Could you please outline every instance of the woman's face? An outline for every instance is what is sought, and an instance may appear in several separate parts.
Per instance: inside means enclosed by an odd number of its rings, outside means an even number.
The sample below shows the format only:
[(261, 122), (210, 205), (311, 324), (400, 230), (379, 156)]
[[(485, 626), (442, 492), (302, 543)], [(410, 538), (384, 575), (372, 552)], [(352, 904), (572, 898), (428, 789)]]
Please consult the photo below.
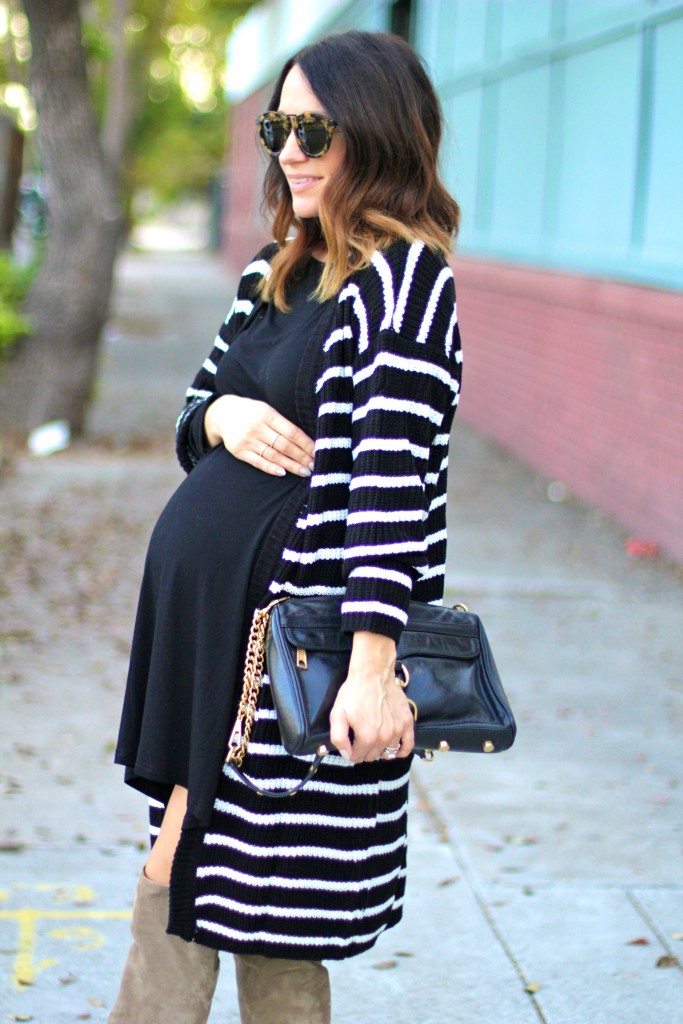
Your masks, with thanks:
[[(339, 130), (335, 130), (330, 147), (324, 156), (316, 158), (306, 156), (297, 143), (294, 132), (290, 132), (285, 145), (278, 158), (289, 185), (294, 213), (300, 218), (317, 218), (321, 198), (329, 182), (337, 173), (343, 165), (345, 157), (345, 143)], [(329, 113), (320, 102), (309, 86), (299, 67), (295, 65), (288, 74), (283, 84), (278, 112), (289, 114), (315, 113), (330, 117)]]

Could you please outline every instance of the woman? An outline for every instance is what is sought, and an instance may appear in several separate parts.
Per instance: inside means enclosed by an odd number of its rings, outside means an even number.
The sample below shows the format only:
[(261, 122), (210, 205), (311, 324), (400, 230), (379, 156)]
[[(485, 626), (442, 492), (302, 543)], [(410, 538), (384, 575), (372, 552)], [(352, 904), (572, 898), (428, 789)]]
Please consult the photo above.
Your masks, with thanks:
[[(190, 390), (177, 427), (179, 460), (189, 474), (160, 517), (151, 541), (143, 582), (116, 761), (127, 766), (126, 780), (152, 797), (154, 844), (139, 881), (132, 929), (134, 938), (110, 1024), (198, 1024), (207, 1020), (221, 949), (235, 954), (242, 1022), (321, 1024), (330, 1020), (328, 975), (320, 960), (359, 954), (401, 918), (405, 882), (407, 789), (413, 739), (412, 715), (395, 677), (396, 647), (411, 599), (440, 603), (444, 582), (447, 444), (459, 391), (460, 361), (453, 278), (445, 259), (458, 226), (458, 207), (438, 179), (441, 109), (423, 67), (409, 46), (396, 37), (351, 31), (308, 46), (285, 64), (257, 130), (271, 158), (264, 185), (275, 238), (244, 270), (235, 302)], [(223, 759), (241, 685), (245, 632), (254, 610), (278, 595), (340, 595), (344, 628), (353, 638), (349, 671), (331, 714), (331, 740), (338, 753), (325, 759), (315, 779), (291, 801), (268, 799), (268, 791), (288, 789), (307, 772), (309, 759), (288, 757), (281, 744), (266, 675), (244, 769), (266, 795), (258, 796), (240, 782)]]

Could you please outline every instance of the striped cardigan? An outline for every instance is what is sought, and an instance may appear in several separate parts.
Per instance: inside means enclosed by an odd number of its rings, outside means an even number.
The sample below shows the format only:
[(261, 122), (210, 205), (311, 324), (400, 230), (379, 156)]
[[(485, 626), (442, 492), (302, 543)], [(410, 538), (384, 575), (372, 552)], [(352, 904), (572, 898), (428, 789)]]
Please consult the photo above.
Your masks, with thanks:
[[(308, 347), (315, 393), (301, 396), (302, 425), (315, 439), (314, 470), (285, 513), (283, 530), (274, 530), (260, 599), (265, 603), (274, 595), (341, 595), (345, 630), (368, 630), (399, 639), (410, 598), (440, 604), (443, 593), (446, 545), (445, 519), (449, 432), (459, 393), (461, 362), (453, 277), (445, 261), (422, 245), (399, 242), (373, 256), (371, 266), (352, 275), (332, 304), (332, 315)], [(351, 765), (335, 755), (326, 757), (314, 781), (287, 803), (258, 796), (238, 781), (230, 765), (223, 766), (209, 827), (184, 833), (174, 861), (169, 932), (225, 951), (298, 959), (342, 959), (364, 951), (401, 919), (406, 877), (408, 780), (410, 758)], [(217, 363), (260, 304), (255, 289), (276, 249), (268, 246), (245, 268), (235, 302), (194, 382), (178, 422), (178, 450), (181, 463), (189, 472), (199, 455), (191, 421), (214, 395)], [(264, 793), (291, 788), (306, 774), (310, 758), (290, 757), (282, 746), (267, 673), (243, 769)], [(152, 824), (159, 824), (163, 808), (152, 809)]]
[[(342, 595), (343, 628), (348, 632), (367, 630), (398, 639), (405, 623), (410, 599), (439, 604), (443, 594), (446, 546), (446, 497), (449, 433), (460, 390), (461, 356), (453, 276), (444, 260), (419, 243), (395, 242), (389, 249), (373, 254), (372, 265), (349, 278), (337, 297), (335, 315), (324, 336), (310, 342), (319, 369), (315, 386), (314, 467), (305, 500), (279, 554), (279, 564), (269, 584), (270, 595)], [(190, 389), (177, 425), (177, 448), (181, 465), (189, 472), (198, 458), (190, 443), (190, 421), (215, 394), (216, 366), (255, 308), (257, 286), (276, 248), (268, 246), (245, 268), (234, 304)]]

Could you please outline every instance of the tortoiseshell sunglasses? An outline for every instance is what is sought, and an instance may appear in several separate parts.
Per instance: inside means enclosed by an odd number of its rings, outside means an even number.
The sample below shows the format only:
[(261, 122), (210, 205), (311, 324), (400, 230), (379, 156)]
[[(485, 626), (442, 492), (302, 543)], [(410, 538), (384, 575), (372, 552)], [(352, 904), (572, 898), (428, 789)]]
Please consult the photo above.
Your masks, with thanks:
[(274, 111), (267, 111), (255, 119), (259, 129), (259, 139), (269, 155), (276, 156), (282, 151), (293, 128), (298, 146), (306, 156), (314, 158), (322, 157), (329, 149), (334, 131), (338, 126), (337, 122), (324, 116), (312, 113), (292, 114), (285, 114)]

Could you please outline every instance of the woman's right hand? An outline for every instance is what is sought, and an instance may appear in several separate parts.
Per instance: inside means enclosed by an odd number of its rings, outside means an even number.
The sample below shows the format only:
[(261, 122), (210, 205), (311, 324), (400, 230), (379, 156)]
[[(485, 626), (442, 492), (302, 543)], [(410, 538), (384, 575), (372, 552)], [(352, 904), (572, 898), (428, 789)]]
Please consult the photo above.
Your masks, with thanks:
[(313, 465), (314, 442), (307, 434), (267, 404), (261, 401), (232, 395), (224, 395), (213, 401), (206, 410), (204, 428), (207, 441), (212, 448), (222, 443), (233, 456), (269, 474), (283, 476), (287, 472), (306, 477), (310, 476)]

